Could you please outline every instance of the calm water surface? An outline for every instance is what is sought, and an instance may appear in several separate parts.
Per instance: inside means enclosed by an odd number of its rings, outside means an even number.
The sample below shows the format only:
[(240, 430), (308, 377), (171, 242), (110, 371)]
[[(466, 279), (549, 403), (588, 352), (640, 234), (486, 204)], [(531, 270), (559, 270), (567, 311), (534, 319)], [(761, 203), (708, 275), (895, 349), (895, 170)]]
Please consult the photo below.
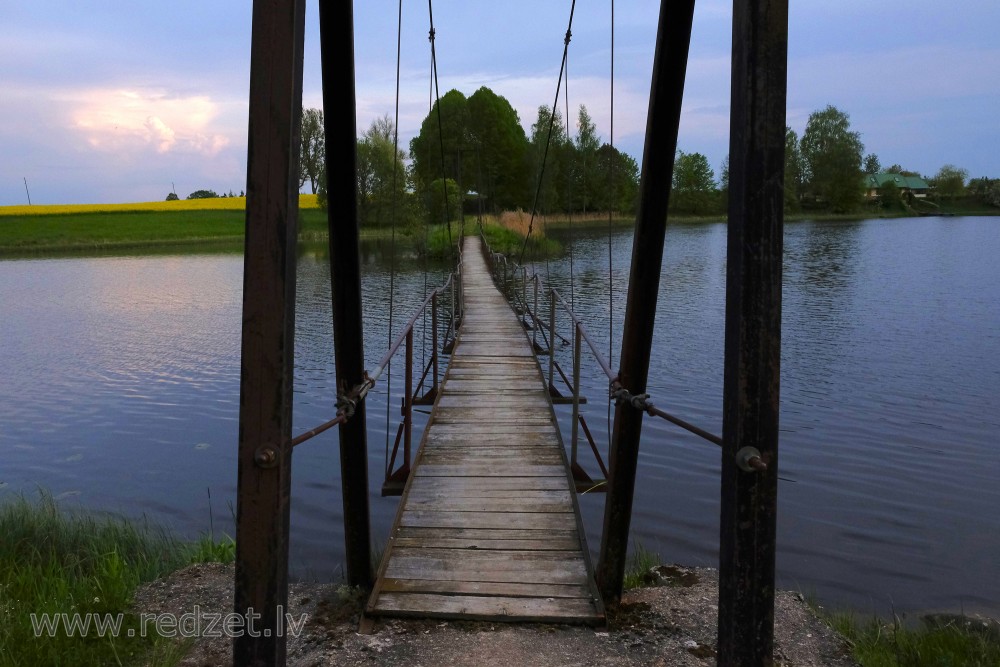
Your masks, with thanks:
[[(1000, 218), (924, 219), (786, 225), (778, 575), (781, 585), (817, 595), (823, 603), (887, 612), (950, 608), (1000, 613), (1000, 306)], [(67, 505), (154, 517), (192, 538), (208, 530), (210, 512), (217, 528), (231, 531), (236, 475), (242, 256), (216, 255), (0, 260), (0, 495), (43, 487)], [(656, 404), (711, 431), (721, 432), (725, 256), (725, 226), (673, 226), (668, 232), (649, 389)], [(635, 538), (670, 561), (715, 566), (718, 540), (719, 450), (664, 422), (646, 419), (632, 528)], [(343, 548), (336, 433), (332, 431), (296, 449), (293, 473), (291, 568), (300, 577), (338, 576)], [(613, 280), (608, 280), (609, 240), (600, 234), (563, 237), (570, 254), (537, 268), (574, 300), (595, 338), (617, 358), (631, 247), (630, 233), (616, 233), (610, 241)], [(303, 249), (299, 262), (294, 430), (305, 430), (333, 416), (334, 392), (328, 268), (323, 257)], [(392, 403), (390, 430), (395, 433), (401, 378), (397, 367), (389, 401), (385, 382), (370, 396), (369, 437), (373, 535), (384, 541), (398, 500), (378, 498), (387, 426), (386, 403)], [(367, 366), (372, 367), (387, 345), (390, 271), (384, 248), (364, 247)], [(442, 281), (447, 270), (400, 257), (394, 283), (396, 330), (425, 292)], [(592, 365), (585, 369), (586, 417), (604, 453), (607, 445), (606, 384)], [(581, 500), (592, 550), (599, 544), (603, 495), (588, 494)], [(565, 424), (569, 408), (558, 408)]]

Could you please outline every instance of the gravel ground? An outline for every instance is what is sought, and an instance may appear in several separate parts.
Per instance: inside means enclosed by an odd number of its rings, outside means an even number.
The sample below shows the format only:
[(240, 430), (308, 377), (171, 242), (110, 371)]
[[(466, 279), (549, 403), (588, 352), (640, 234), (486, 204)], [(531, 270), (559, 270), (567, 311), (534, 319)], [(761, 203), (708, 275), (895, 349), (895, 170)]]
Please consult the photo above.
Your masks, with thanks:
[[(520, 666), (621, 665), (696, 666), (715, 665), (717, 571), (660, 565), (648, 574), (652, 586), (626, 592), (619, 608), (609, 615), (609, 629), (601, 631), (570, 626), (419, 620), (378, 620), (371, 635), (357, 633), (363, 596), (337, 584), (292, 584), (288, 610), (293, 619), (309, 614), (300, 636), (288, 638), (288, 664), (303, 667), (349, 665), (426, 667), (472, 665)], [(843, 639), (817, 618), (798, 593), (777, 593), (775, 665), (856, 666)], [(196, 604), (202, 612), (228, 613), (232, 608), (233, 566), (212, 564), (192, 566), (143, 587), (136, 596), (136, 612), (179, 615), (191, 612)], [(197, 667), (231, 665), (231, 644), (229, 639), (204, 637), (193, 642), (181, 665)]]

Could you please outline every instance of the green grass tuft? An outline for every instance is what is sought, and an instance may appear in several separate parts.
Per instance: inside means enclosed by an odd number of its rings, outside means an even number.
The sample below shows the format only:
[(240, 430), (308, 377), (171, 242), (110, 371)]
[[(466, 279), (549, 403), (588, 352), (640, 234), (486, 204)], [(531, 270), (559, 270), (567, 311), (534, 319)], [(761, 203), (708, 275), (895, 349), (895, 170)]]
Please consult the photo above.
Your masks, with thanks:
[(959, 616), (952, 617), (946, 622), (924, 622), (919, 628), (907, 628), (896, 618), (891, 624), (875, 617), (862, 621), (855, 614), (840, 613), (827, 616), (829, 624), (849, 641), (855, 659), (864, 667), (995, 667), (1000, 664), (1000, 636), (996, 624)]
[(646, 585), (646, 575), (650, 569), (661, 563), (660, 556), (655, 552), (647, 549), (637, 541), (633, 543), (632, 553), (628, 556), (623, 582), (623, 589), (628, 590), (641, 587)]
[[(62, 511), (49, 494), (42, 493), (35, 503), (19, 496), (0, 504), (0, 634), (0, 666), (27, 665), (71, 665), (140, 664), (170, 662), (169, 640), (154, 636), (142, 638), (139, 618), (128, 611), (137, 586), (185, 565), (201, 547), (192, 548), (151, 523)], [(93, 615), (121, 616), (121, 632), (100, 637), (92, 626), (87, 636), (69, 636), (64, 625), (58, 626), (53, 636), (37, 635), (32, 615), (37, 623), (40, 614)], [(232, 550), (226, 544), (214, 548), (213, 555)]]

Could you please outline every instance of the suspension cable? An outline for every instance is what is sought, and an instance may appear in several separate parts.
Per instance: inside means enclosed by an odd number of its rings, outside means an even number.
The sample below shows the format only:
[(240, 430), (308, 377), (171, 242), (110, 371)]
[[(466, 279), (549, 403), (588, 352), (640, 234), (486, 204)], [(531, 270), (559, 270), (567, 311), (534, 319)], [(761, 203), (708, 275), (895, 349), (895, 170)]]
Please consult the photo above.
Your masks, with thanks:
[[(390, 247), (390, 279), (389, 302), (388, 343), (391, 347), (393, 339), (393, 326), (395, 279), (396, 267), (395, 263), (398, 187), (397, 175), (398, 138), (400, 87), (402, 15), (402, 0), (398, 2), (397, 38), (396, 87), (394, 125), (393, 129), (392, 182), (391, 242)], [(391, 417), (390, 413), (392, 402), (392, 368), (390, 360), (387, 371), (385, 452), (388, 461), (389, 436)]]
[[(612, 237), (613, 233), (613, 213), (614, 207), (610, 198), (616, 190), (615, 170), (616, 164), (614, 142), (614, 114), (615, 108), (614, 99), (615, 85), (615, 2), (611, 0), (611, 19), (610, 23), (611, 39), (610, 64), (611, 68), (610, 77), (610, 116), (609, 161), (610, 165), (609, 174), (608, 239), (608, 267), (609, 285), (608, 289), (609, 307), (608, 363), (614, 369), (613, 349), (614, 345), (614, 290)], [(607, 407), (608, 445), (610, 450), (612, 433), (611, 416), (611, 403)]]
[[(449, 246), (453, 262), (456, 260), (452, 234), (445, 162), (445, 156), (443, 138), (443, 128), (436, 58), (436, 46), (435, 41), (436, 35), (433, 20), (432, 0), (428, 0), (429, 20), (430, 24), (429, 37), (431, 48), (431, 54), (434, 90), (437, 108), (437, 118), (439, 134), (439, 143), (442, 173), (442, 184), (444, 199), (445, 217), (447, 226)], [(460, 173), (456, 178), (460, 181)]]
[(572, 36), (571, 32), (576, 0), (572, 1), (568, 25), (564, 40), (564, 48), (554, 101), (551, 110), (548, 132), (536, 189), (529, 226), (528, 233), (525, 237), (517, 264), (523, 264), (524, 253), (531, 235), (536, 215), (538, 202), (543, 181), (549, 148), (552, 136), (552, 131), (559, 101), (560, 92), (568, 57), (568, 49)]
[[(575, 311), (575, 282), (574, 261), (575, 241), (572, 208), (574, 204), (574, 178), (570, 177), (568, 185), (568, 197), (569, 205), (567, 208), (569, 226), (570, 246), (569, 250), (570, 270), (570, 298), (571, 310)], [(570, 116), (569, 97), (569, 73), (568, 52), (566, 58), (564, 99), (565, 105), (565, 109), (566, 141), (570, 142), (569, 129)]]

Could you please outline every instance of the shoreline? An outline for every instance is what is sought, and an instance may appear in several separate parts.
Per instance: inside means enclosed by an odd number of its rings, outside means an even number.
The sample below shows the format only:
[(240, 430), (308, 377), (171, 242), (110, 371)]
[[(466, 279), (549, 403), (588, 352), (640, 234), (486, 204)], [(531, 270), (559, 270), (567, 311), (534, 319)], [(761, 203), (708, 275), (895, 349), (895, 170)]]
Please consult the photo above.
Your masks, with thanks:
[[(241, 250), (244, 242), (244, 229), (242, 225), (233, 228), (232, 233), (201, 235), (186, 235), (183, 230), (175, 228), (152, 236), (132, 235), (127, 234), (150, 223), (143, 218), (109, 232), (107, 227), (66, 231), (66, 223), (92, 226), (105, 218), (99, 214), (88, 212), (33, 216), (0, 216), (0, 259), (21, 259), (55, 255), (118, 253), (157, 254), (174, 248), (187, 250), (200, 246), (215, 252), (220, 249)], [(786, 215), (785, 222), (791, 224), (810, 222), (853, 222), (865, 220), (884, 220), (929, 217), (996, 217), (1000, 215), (999, 210), (953, 213), (936, 216), (916, 216), (910, 213), (876, 216), (861, 214), (837, 214), (823, 213), (812, 215), (799, 213)], [(303, 209), (300, 218), (299, 243), (327, 243), (326, 214), (318, 209)], [(186, 217), (210, 215), (214, 211), (194, 210), (190, 211), (156, 212), (143, 211), (108, 213), (110, 217), (119, 221), (132, 215), (149, 217), (163, 216), (165, 225), (186, 225), (193, 222)], [(589, 216), (579, 220), (553, 219), (542, 224), (558, 234), (572, 229), (582, 231), (607, 231), (608, 220)], [(32, 236), (24, 229), (6, 233), (2, 226), (7, 222), (22, 223), (27, 220), (52, 226), (58, 221), (57, 231), (59, 240), (47, 242), (43, 240), (47, 234)], [(688, 225), (726, 223), (726, 216), (671, 216), (667, 224)], [(370, 241), (388, 241), (393, 235), (392, 228), (367, 228), (361, 230), (360, 239)], [(634, 225), (634, 217), (614, 218), (611, 226), (615, 229), (628, 229)], [(242, 211), (220, 209), (214, 212), (221, 216), (242, 218)], [(397, 230), (396, 238), (409, 238)], [(108, 237), (113, 235), (120, 235), (118, 239)], [(46, 234), (55, 233), (50, 228)]]

